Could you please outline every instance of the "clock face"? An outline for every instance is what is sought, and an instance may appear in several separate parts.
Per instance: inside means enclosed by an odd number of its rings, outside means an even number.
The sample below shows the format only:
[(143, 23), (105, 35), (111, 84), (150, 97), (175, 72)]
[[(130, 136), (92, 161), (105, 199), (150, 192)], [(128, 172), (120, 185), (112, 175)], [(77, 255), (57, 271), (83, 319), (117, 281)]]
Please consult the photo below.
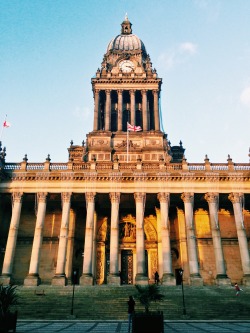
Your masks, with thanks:
[(125, 61), (121, 61), (119, 65), (119, 67), (123, 72), (127, 73), (132, 71), (133, 69), (134, 71), (135, 66), (133, 62), (128, 60), (123, 60)]

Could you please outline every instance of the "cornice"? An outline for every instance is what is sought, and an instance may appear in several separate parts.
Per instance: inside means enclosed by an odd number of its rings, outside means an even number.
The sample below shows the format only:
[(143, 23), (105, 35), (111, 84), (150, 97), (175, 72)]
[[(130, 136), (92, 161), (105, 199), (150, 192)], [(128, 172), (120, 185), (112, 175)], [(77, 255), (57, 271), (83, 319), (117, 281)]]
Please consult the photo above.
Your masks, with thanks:
[[(127, 181), (138, 181), (153, 182), (151, 181), (160, 182), (182, 182), (184, 181), (188, 183), (191, 182), (207, 182), (211, 183), (220, 182), (250, 182), (250, 176), (249, 172), (245, 176), (243, 173), (237, 177), (236, 176), (220, 175), (215, 177), (197, 174), (184, 175), (180, 172), (169, 173), (166, 175), (159, 175), (160, 171), (156, 172), (148, 170), (145, 172), (135, 169), (130, 171), (126, 169), (126, 171), (120, 173), (119, 180), (124, 182)], [(60, 172), (56, 171), (46, 172), (43, 174), (42, 172), (36, 173), (25, 172), (15, 173), (11, 174), (9, 180), (1, 181), (7, 183), (18, 181), (24, 182), (31, 181), (65, 181), (65, 182), (69, 181), (73, 182), (82, 181), (92, 181), (93, 179), (97, 181), (113, 181), (113, 176), (110, 174), (114, 172), (119, 172), (119, 170), (110, 169), (108, 170), (100, 170), (96, 169), (98, 170), (92, 172), (87, 170), (72, 172)]]

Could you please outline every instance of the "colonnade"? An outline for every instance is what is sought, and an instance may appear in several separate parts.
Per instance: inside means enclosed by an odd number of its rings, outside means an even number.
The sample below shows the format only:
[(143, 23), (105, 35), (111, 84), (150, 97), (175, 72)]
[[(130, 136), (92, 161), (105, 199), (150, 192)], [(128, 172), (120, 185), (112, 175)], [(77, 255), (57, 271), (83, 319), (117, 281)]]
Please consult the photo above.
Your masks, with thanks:
[[(143, 131), (150, 130), (149, 118), (148, 101), (148, 90), (144, 89), (140, 91), (141, 95), (142, 119), (142, 125)], [(104, 92), (106, 97), (105, 99), (104, 118), (105, 116), (104, 127), (105, 131), (111, 131), (111, 108), (112, 104), (111, 95), (112, 90), (107, 89)], [(94, 131), (102, 129), (101, 123), (100, 100), (100, 94), (101, 90), (95, 89), (94, 94)], [(118, 99), (117, 108), (117, 131), (122, 131), (123, 117), (123, 92), (127, 90), (120, 89), (116, 91), (117, 93), (117, 101)], [(154, 130), (158, 131), (160, 130), (159, 111), (159, 90), (152, 90), (153, 98), (153, 104), (154, 126)], [(130, 103), (130, 111), (131, 117), (130, 121), (132, 125), (136, 125), (136, 101), (135, 97), (136, 89), (129, 89)]]
[[(181, 197), (184, 203), (184, 207), (189, 274), (190, 284), (203, 284), (199, 271), (199, 266), (195, 231), (194, 226), (194, 193), (183, 193)], [(162, 249), (160, 256), (162, 260), (162, 284), (175, 284), (172, 268), (170, 237), (169, 215), (170, 193), (161, 192), (157, 195), (160, 205), (160, 221)], [(92, 285), (94, 281), (93, 270), (94, 246), (94, 222), (96, 193), (89, 192), (85, 194), (86, 202), (86, 223), (83, 267), (80, 285)], [(204, 198), (208, 201), (210, 223), (217, 274), (216, 278), (218, 284), (230, 283), (226, 273), (225, 261), (224, 261), (218, 216), (219, 207), (218, 203), (219, 193), (206, 193)], [(26, 285), (38, 285), (40, 281), (39, 272), (39, 263), (43, 238), (43, 232), (46, 210), (47, 192), (37, 193), (38, 207), (29, 271), (24, 283)], [(11, 280), (21, 212), (23, 193), (15, 191), (12, 196), (13, 201), (12, 214), (0, 282), (9, 283)], [(61, 193), (62, 205), (62, 212), (56, 268), (56, 272), (51, 284), (58, 285), (65, 285), (67, 277), (65, 273), (66, 263), (67, 244), (69, 232), (69, 222), (72, 192)], [(144, 215), (146, 200), (146, 193), (136, 192), (134, 196), (136, 207), (136, 270), (135, 283), (140, 284), (148, 284), (146, 273), (144, 231)], [(250, 284), (250, 261), (247, 237), (243, 217), (243, 193), (232, 193), (227, 197), (232, 202), (239, 245), (243, 274), (243, 283)], [(111, 202), (110, 254), (110, 275), (108, 279), (108, 284), (119, 284), (119, 217), (120, 193), (113, 192), (109, 194)]]

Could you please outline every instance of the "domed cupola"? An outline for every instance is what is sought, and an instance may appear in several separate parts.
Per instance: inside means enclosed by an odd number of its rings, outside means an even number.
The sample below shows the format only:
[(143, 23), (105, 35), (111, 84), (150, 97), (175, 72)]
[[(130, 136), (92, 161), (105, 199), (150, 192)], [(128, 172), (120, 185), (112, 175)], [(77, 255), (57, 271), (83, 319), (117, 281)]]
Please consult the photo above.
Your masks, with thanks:
[(107, 49), (107, 54), (110, 53), (121, 53), (125, 52), (132, 53), (138, 52), (142, 53), (143, 57), (146, 57), (147, 53), (146, 54), (146, 49), (144, 43), (134, 34), (132, 34), (132, 25), (130, 21), (128, 19), (127, 15), (126, 15), (124, 20), (121, 25), (122, 26), (121, 33), (122, 34), (118, 35), (109, 42)]

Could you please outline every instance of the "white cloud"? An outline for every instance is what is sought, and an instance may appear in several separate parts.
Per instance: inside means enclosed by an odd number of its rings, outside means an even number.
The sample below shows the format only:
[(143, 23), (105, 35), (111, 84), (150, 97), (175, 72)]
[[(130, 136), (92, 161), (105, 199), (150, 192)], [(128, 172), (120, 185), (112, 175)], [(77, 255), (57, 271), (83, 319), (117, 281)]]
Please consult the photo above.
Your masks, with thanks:
[(187, 53), (191, 55), (195, 55), (193, 54), (197, 53), (197, 45), (193, 43), (189, 42), (185, 42), (181, 44), (180, 45), (180, 51), (183, 52)]
[(197, 52), (198, 47), (197, 46), (197, 45), (191, 42), (184, 42), (178, 45), (175, 45), (173, 49), (161, 54), (158, 59), (159, 67), (164, 67), (165, 71), (171, 69), (180, 64), (186, 63), (188, 60), (190, 56), (194, 56)]
[(206, 13), (207, 19), (209, 22), (213, 22), (217, 21), (220, 15), (222, 5), (220, 1), (208, 0), (193, 0), (196, 7), (205, 13)]
[(250, 107), (250, 86), (249, 86), (245, 88), (242, 92), (240, 96), (240, 102), (244, 105), (248, 107)]
[(168, 70), (169, 69), (173, 68), (176, 62), (176, 53), (173, 51), (172, 51), (168, 53), (163, 53), (159, 56), (158, 60), (163, 67)]

